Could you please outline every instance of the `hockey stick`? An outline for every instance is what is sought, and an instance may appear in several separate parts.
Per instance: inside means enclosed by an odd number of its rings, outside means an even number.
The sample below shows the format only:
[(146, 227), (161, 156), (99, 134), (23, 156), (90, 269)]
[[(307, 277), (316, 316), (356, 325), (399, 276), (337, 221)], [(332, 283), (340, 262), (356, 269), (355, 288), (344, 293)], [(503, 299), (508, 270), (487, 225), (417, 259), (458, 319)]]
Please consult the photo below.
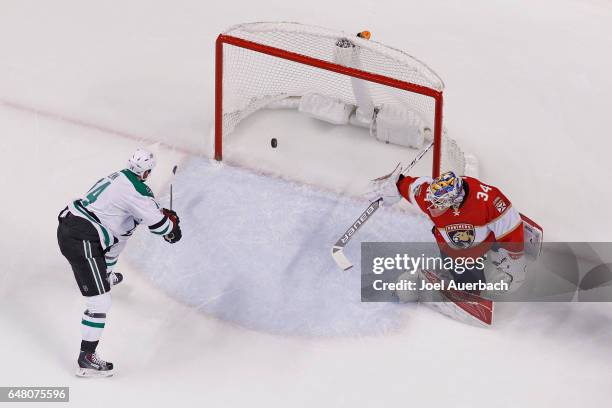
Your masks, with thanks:
[[(343, 253), (344, 248), (353, 236), (369, 219), (380, 207), (383, 197), (380, 197), (374, 201), (364, 210), (360, 216), (336, 242), (331, 249), (331, 254), (334, 260), (339, 267), (344, 270), (350, 269), (353, 265)], [(425, 147), (403, 171), (402, 174), (406, 175), (423, 156), (430, 150), (433, 145), (433, 140), (429, 145)], [(384, 176), (380, 179), (386, 178)]]
[[(170, 208), (168, 209), (172, 210), (173, 208), (173, 185), (174, 184), (170, 183), (170, 202), (169, 204)], [(178, 167), (179, 166), (175, 165), (172, 170), (173, 176), (175, 175)]]
[[(169, 208), (172, 212), (173, 206), (173, 184), (171, 181), (170, 186), (170, 197)], [(172, 170), (172, 182), (173, 180), (175, 175), (178, 167), (179, 166), (175, 165)], [(174, 237), (174, 235), (171, 231), (168, 235), (168, 239), (173, 239)]]
[(394, 169), (390, 172), (387, 174), (371, 180), (371, 181), (375, 182), (384, 180), (388, 178), (400, 167), (401, 163), (402, 162), (398, 162), (398, 163)]

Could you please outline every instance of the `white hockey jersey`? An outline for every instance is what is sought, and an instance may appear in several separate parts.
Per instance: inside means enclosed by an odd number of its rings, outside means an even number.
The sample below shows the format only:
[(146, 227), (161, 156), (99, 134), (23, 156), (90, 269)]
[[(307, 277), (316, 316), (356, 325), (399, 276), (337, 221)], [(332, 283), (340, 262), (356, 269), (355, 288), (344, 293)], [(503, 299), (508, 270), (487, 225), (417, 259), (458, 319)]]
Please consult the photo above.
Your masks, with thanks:
[(84, 198), (73, 200), (68, 206), (68, 210), (74, 215), (84, 218), (91, 222), (98, 232), (103, 250), (118, 242), (126, 240), (130, 237), (137, 226), (142, 223), (148, 226), (151, 232), (160, 235), (169, 234), (173, 226), (172, 221), (162, 213), (160, 206), (149, 187), (128, 169), (124, 169), (100, 180), (90, 189)]

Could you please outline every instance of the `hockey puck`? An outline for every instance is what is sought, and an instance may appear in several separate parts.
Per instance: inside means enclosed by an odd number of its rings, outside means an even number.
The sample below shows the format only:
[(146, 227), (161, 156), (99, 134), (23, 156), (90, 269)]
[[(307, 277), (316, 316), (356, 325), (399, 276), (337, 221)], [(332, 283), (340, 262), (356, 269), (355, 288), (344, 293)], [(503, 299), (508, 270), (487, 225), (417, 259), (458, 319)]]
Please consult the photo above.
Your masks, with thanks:
[(278, 144), (277, 140), (276, 138), (272, 138), (271, 141), (271, 146), (272, 148), (276, 148)]

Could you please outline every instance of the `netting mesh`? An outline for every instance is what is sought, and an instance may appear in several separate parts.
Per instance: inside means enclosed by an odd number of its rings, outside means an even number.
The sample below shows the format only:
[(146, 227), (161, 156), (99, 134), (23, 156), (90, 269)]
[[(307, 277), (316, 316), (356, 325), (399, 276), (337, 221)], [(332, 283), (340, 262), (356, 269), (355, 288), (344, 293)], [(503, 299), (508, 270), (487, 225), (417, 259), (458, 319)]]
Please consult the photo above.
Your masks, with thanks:
[[(233, 131), (239, 122), (254, 112), (280, 100), (299, 97), (309, 93), (316, 93), (339, 99), (345, 103), (354, 105), (366, 112), (375, 110), (386, 104), (403, 106), (416, 113), (427, 127), (434, 130), (435, 120), (435, 99), (425, 95), (334, 72), (320, 66), (314, 66), (224, 43), (223, 49), (222, 116), (222, 133), (224, 138)], [(288, 51), (318, 60), (418, 85), (440, 92), (444, 89), (443, 81), (426, 65), (408, 54), (373, 41), (344, 33), (295, 23), (252, 23), (232, 27), (223, 34), (277, 49)], [(441, 170), (454, 170), (461, 174), (465, 173), (465, 158), (458, 145), (443, 132)]]

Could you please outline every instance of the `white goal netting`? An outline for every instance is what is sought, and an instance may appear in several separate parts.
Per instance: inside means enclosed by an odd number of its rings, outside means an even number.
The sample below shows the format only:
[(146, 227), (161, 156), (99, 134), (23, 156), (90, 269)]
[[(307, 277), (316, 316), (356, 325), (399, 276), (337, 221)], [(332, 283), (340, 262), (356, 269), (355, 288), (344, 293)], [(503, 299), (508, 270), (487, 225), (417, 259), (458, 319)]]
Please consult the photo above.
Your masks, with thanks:
[[(441, 95), (445, 85), (440, 77), (424, 63), (404, 52), (356, 35), (295, 23), (276, 22), (240, 24), (229, 29), (218, 38), (222, 43), (222, 76), (217, 77), (218, 92), (221, 96), (221, 125), (222, 139), (230, 134), (243, 119), (260, 109), (272, 107), (297, 107), (307, 94), (335, 101), (332, 107), (340, 111), (333, 120), (367, 128), (380, 139), (384, 112), (385, 126), (390, 129), (390, 142), (402, 138), (402, 132), (409, 133), (409, 127), (417, 135), (422, 132), (424, 141), (436, 134), (436, 124), (441, 124), (441, 117), (436, 120), (436, 94)], [(442, 129), (438, 129), (440, 136), (440, 171), (452, 170), (465, 175), (466, 165), (465, 155), (457, 145)], [(441, 116), (441, 108), (437, 113)]]

